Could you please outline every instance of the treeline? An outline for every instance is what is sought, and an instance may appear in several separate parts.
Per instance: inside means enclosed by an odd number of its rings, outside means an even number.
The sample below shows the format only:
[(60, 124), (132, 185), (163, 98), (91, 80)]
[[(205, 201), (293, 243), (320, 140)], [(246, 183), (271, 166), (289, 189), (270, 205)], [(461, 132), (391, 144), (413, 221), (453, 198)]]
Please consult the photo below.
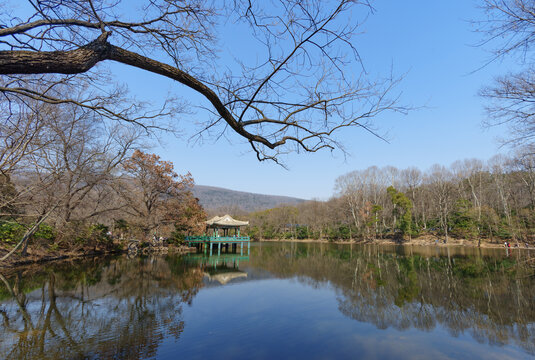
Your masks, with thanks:
[(192, 194), (193, 179), (190, 174), (178, 175), (174, 170), (173, 164), (142, 151), (153, 133), (149, 127), (125, 121), (114, 121), (71, 103), (49, 104), (12, 99), (0, 103), (3, 123), (0, 136), (0, 243), (4, 253), (16, 244), (26, 254), (30, 241), (48, 250), (67, 249), (72, 250), (90, 247), (111, 246), (114, 239), (135, 237), (139, 239), (147, 238), (155, 233), (159, 236), (180, 236), (185, 233), (198, 231), (199, 224), (205, 217), (204, 211)]
[(334, 240), (394, 238), (400, 240), (426, 235), (433, 235), (446, 243), (450, 237), (497, 242), (510, 241), (515, 244), (535, 241), (535, 157), (531, 151), (521, 151), (510, 157), (496, 156), (486, 162), (475, 159), (458, 161), (447, 167), (436, 165), (424, 172), (414, 167), (401, 170), (391, 166), (380, 168), (374, 166), (366, 169), (353, 171), (337, 178), (335, 188), (336, 194), (331, 200), (324, 202), (312, 201), (296, 206), (276, 208), (249, 214), (251, 224), (250, 235), (257, 239), (304, 239), (308, 238)]

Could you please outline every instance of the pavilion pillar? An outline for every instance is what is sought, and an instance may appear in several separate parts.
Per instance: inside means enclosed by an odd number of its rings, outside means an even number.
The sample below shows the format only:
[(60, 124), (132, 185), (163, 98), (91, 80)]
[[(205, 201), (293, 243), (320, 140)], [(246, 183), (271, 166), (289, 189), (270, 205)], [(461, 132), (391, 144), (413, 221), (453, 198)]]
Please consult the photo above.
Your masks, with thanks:
[(209, 255), (212, 255), (213, 248), (213, 244), (214, 243), (210, 242), (210, 250)]
[(240, 242), (241, 247), (241, 251), (240, 254), (243, 255), (243, 242)]
[(221, 242), (218, 242), (218, 257), (220, 255), (221, 247)]

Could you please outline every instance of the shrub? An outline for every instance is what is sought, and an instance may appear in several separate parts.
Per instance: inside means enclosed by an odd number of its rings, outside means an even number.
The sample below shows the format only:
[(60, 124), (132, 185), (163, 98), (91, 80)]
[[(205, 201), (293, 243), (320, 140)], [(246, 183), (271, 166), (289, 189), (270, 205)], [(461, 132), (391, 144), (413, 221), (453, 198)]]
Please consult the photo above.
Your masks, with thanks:
[(35, 239), (39, 239), (44, 240), (48, 242), (50, 242), (55, 239), (55, 231), (53, 227), (47, 224), (41, 224), (38, 229), (34, 234), (33, 236)]
[(258, 241), (260, 237), (260, 229), (256, 226), (252, 226), (247, 229), (247, 233), (249, 237), (250, 237), (252, 241)]
[(0, 242), (7, 243), (15, 243), (21, 239), (25, 231), (25, 227), (16, 222), (12, 221), (2, 221), (0, 224)]
[(101, 224), (94, 224), (89, 227), (88, 235), (89, 239), (90, 240), (95, 241), (98, 243), (108, 243), (111, 241), (111, 237), (108, 234), (109, 230), (108, 226)]
[(184, 232), (175, 230), (170, 234), (170, 238), (166, 241), (171, 244), (180, 245), (184, 244), (185, 236)]
[(297, 239), (307, 239), (309, 236), (308, 228), (305, 226), (297, 226), (296, 229), (296, 235)]

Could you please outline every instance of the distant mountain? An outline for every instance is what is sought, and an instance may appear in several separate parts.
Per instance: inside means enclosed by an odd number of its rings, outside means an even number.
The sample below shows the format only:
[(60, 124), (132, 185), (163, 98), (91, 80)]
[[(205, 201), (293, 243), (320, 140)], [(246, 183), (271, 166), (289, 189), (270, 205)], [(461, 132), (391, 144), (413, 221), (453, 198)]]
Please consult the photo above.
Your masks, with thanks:
[(303, 202), (307, 200), (297, 198), (282, 196), (268, 195), (244, 192), (209, 186), (195, 185), (193, 190), (194, 196), (198, 198), (202, 206), (207, 210), (223, 209), (236, 210), (240, 210), (244, 212), (248, 212), (273, 208), (282, 205), (295, 205)]

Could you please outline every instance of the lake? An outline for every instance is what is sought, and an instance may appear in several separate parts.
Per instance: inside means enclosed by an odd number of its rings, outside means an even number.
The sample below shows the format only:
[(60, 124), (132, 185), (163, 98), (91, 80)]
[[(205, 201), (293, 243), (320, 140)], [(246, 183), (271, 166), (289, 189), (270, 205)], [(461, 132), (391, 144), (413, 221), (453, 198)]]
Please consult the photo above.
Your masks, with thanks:
[(254, 243), (248, 253), (226, 253), (209, 256), (200, 254), (135, 257), (96, 258), (80, 261), (49, 264), (38, 268), (25, 268), (0, 276), (0, 359), (96, 359), (106, 358), (149, 359), (302, 359), (529, 359), (535, 357), (535, 268), (530, 258), (535, 257), (535, 250), (321, 244), (320, 243)]

